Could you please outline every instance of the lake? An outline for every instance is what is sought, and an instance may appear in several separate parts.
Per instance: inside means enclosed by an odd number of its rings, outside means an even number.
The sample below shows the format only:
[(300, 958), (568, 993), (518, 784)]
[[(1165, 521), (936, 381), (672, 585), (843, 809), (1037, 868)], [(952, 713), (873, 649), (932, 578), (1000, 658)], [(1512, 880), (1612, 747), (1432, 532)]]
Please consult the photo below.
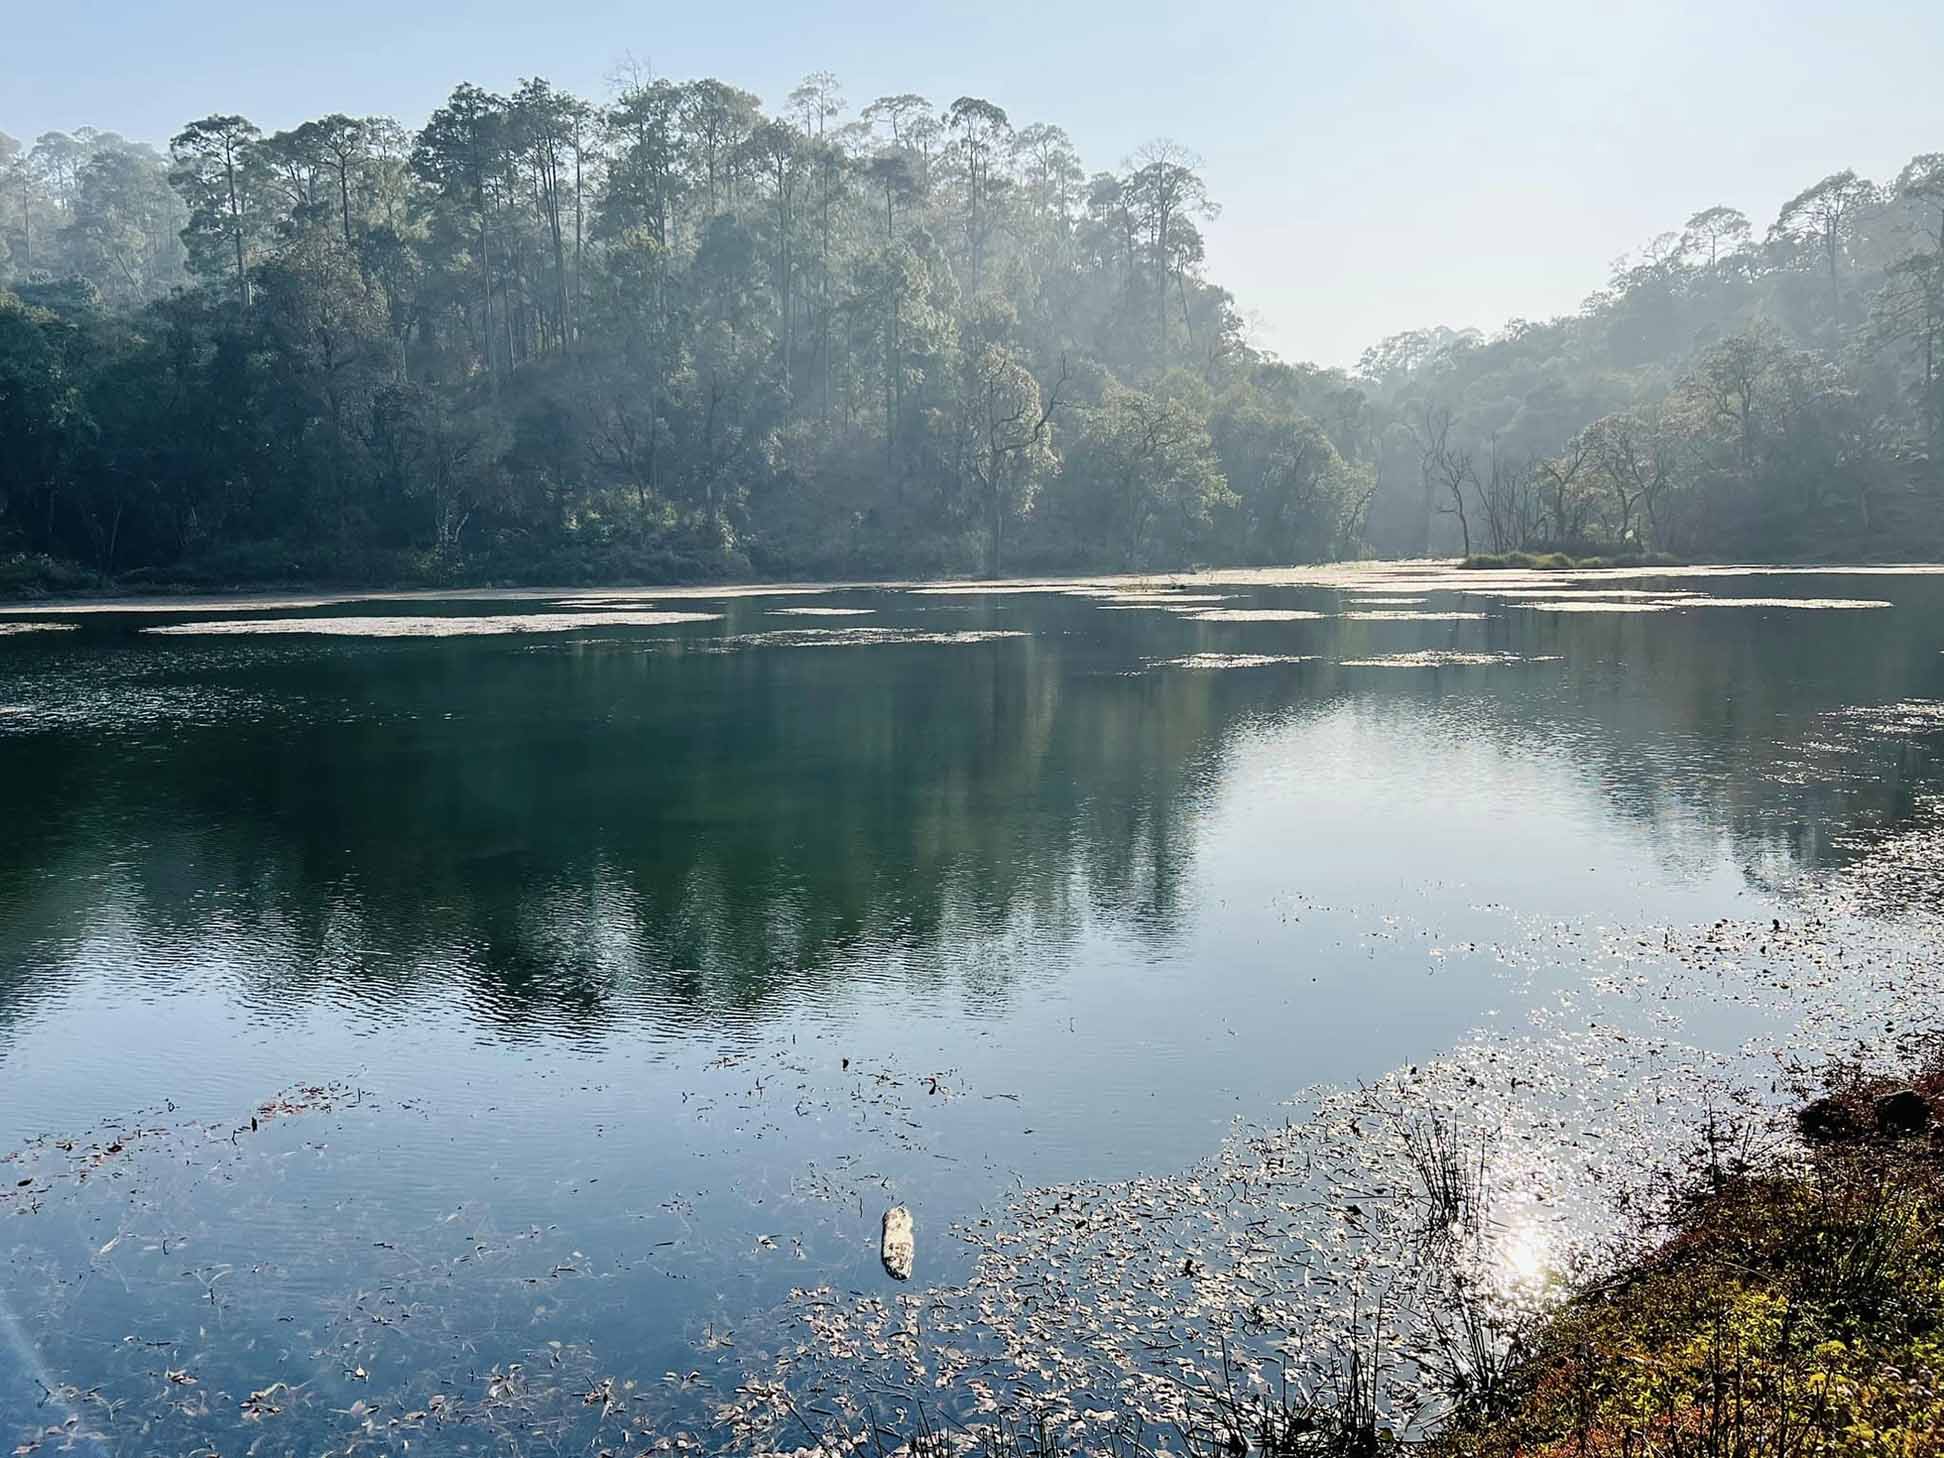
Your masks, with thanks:
[[(1652, 1165), (1651, 1152), (1565, 1154), (1566, 1127), (1653, 1130), (1726, 1086), (1918, 1020), (1939, 989), (1909, 912), (1936, 884), (1897, 876), (1899, 849), (1934, 833), (1944, 775), (1944, 576), (1921, 569), (1534, 574), (1402, 564), (1113, 582), (219, 600), (0, 607), (0, 1124), (0, 1247), (0, 1437), (94, 1452), (383, 1450), (409, 1435), (428, 1452), (733, 1439), (723, 1407), (753, 1376), (790, 1367), (804, 1301), (881, 1311), (992, 1281), (993, 1237), (1053, 1189), (1124, 1201), (1140, 1180), (1203, 1167), (1248, 1127), (1293, 1126), (1348, 1090), (1444, 1073), (1460, 1110), (1502, 1096), (1507, 1118), (1577, 1100), (1531, 1142), (1571, 1203), (1599, 1159)], [(894, 1203), (914, 1213), (918, 1267), (902, 1287), (879, 1268), (879, 1218)], [(939, 1369), (937, 1402), (958, 1403), (968, 1374)], [(1579, 1205), (1572, 1234), (1593, 1240), (1607, 1216)], [(1489, 1052), (1511, 1085), (1464, 1070)]]

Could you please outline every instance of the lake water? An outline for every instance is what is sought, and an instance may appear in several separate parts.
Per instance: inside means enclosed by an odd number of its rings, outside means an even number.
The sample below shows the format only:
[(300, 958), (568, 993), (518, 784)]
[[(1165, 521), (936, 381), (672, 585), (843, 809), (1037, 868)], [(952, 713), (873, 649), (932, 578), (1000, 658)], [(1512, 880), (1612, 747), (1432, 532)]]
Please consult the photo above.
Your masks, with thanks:
[[(1021, 1191), (1185, 1169), (1310, 1088), (1377, 1082), (1499, 1030), (1674, 1018), (1586, 1003), (1623, 943), (1662, 950), (1721, 919), (1779, 928), (1885, 839), (1930, 824), (1944, 780), (1944, 577), (1919, 572), (1715, 573), (1567, 579), (1405, 566), (994, 591), (913, 587), (0, 609), (0, 1150), (18, 1149), (0, 1218), (0, 1437), (127, 1453), (348, 1448), (493, 1451), (524, 1423), (579, 1446), (589, 1422), (709, 1435), (708, 1410), (757, 1360), (798, 1288), (868, 1300), (965, 1281), (978, 1249), (956, 1235)], [(1708, 994), (1682, 1004), (1671, 1039), (1709, 1056), (1790, 1039), (1794, 1004)], [(898, 1202), (917, 1219), (917, 1275), (898, 1289), (878, 1266), (878, 1218)], [(543, 1393), (549, 1375), (639, 1383), (619, 1398)], [(1812, 1005), (1845, 1004), (1840, 977)]]

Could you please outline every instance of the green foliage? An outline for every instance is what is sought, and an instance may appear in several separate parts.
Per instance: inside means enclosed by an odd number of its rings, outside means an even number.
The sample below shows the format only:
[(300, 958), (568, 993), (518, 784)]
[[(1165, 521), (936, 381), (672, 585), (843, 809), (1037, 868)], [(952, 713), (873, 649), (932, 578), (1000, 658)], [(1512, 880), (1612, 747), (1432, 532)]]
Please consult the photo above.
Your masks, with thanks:
[[(1573, 1300), (1543, 1324), (1509, 1374), (1504, 1402), (1490, 1413), (1468, 1408), (1434, 1447), (1445, 1458), (1562, 1458), (1568, 1455), (1910, 1455), (1934, 1453), (1944, 1441), (1944, 1341), (1944, 1161), (1934, 1138), (1878, 1135), (1875, 1101), (1896, 1086), (1845, 1077), (1821, 1106), (1836, 1109), (1843, 1138), (1817, 1146), (1806, 1160), (1725, 1168), (1710, 1143), (1709, 1179), (1677, 1205), (1670, 1239)], [(1910, 1094), (1935, 1107), (1944, 1079), (1934, 1066)]]
[(1920, 156), (1886, 189), (1838, 172), (1793, 198), (1758, 247), (1744, 215), (1723, 205), (1696, 212), (1680, 232), (1657, 236), (1574, 316), (1536, 325), (1516, 320), (1495, 337), (1428, 329), (1394, 337), (1366, 352), (1360, 370), (1373, 389), (1372, 414), (1392, 412), (1405, 426), (1378, 445), (1383, 471), (1367, 537), (1378, 550), (1451, 549), (1468, 537), (1489, 556), (1562, 551), (1574, 556), (1793, 559), (1937, 556), (1944, 543), (1944, 185), (1944, 168)]
[(99, 590), (106, 584), (99, 575), (77, 566), (42, 555), (15, 553), (0, 557), (0, 597), (36, 597), (49, 593)]
[(849, 115), (835, 76), (816, 73), (771, 117), (754, 96), (716, 80), (633, 79), (602, 109), (529, 78), (505, 96), (461, 84), (415, 135), (389, 120), (332, 114), (265, 137), (245, 117), (215, 114), (184, 127), (165, 158), (107, 132), (0, 140), (0, 548), (155, 581), (292, 576), (457, 580), (1148, 567), (1450, 551), (1616, 557), (1932, 555), (1944, 549), (1939, 448), (1944, 419), (1944, 161), (1919, 156), (1886, 188), (1838, 172), (1794, 198), (1762, 241), (1733, 207), (1709, 207), (1653, 241), (1575, 316), (1500, 332), (1421, 329), (1374, 345), (1355, 373), (1279, 362), (1248, 344), (1234, 300), (1205, 276), (1201, 225), (1218, 213), (1190, 152), (1166, 140), (1144, 145), (1120, 172), (1087, 173), (1065, 133), (980, 97), (885, 96)]

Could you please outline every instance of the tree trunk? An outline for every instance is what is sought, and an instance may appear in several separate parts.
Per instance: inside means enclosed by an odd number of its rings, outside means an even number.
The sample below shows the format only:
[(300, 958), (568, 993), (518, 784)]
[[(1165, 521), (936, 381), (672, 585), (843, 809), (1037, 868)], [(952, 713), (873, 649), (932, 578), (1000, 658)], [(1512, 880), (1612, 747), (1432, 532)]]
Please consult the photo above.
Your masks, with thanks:
[(898, 290), (893, 287), (890, 296), (890, 326), (885, 351), (885, 473), (895, 471), (898, 458), (898, 356)]
[(246, 313), (251, 305), (245, 259), (243, 228), (233, 151), (226, 154), (226, 177), (230, 206), (230, 219), (239, 288), (240, 311)]
[(990, 549), (987, 575), (991, 578), (999, 577), (1002, 548), (1003, 522), (1003, 494), (997, 476), (988, 485), (990, 524)]
[(481, 346), (492, 392), (497, 396), (498, 384), (497, 373), (494, 359), (493, 332), (491, 313), (491, 274), (486, 207), (483, 192), (478, 196), (482, 314)]
[(584, 263), (584, 190), (581, 125), (577, 119), (575, 134), (575, 264), (571, 329), (571, 337), (578, 343), (580, 334), (581, 294)]

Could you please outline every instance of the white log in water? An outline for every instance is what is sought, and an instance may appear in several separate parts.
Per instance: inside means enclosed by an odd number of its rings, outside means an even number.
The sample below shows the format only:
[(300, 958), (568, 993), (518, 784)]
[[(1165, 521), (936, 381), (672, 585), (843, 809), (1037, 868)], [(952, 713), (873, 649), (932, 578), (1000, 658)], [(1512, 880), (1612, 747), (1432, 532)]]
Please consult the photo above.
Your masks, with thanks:
[(895, 1279), (901, 1281), (909, 1279), (912, 1273), (915, 1255), (915, 1242), (913, 1221), (910, 1213), (904, 1206), (897, 1206), (885, 1211), (882, 1224), (881, 1259), (886, 1272)]

